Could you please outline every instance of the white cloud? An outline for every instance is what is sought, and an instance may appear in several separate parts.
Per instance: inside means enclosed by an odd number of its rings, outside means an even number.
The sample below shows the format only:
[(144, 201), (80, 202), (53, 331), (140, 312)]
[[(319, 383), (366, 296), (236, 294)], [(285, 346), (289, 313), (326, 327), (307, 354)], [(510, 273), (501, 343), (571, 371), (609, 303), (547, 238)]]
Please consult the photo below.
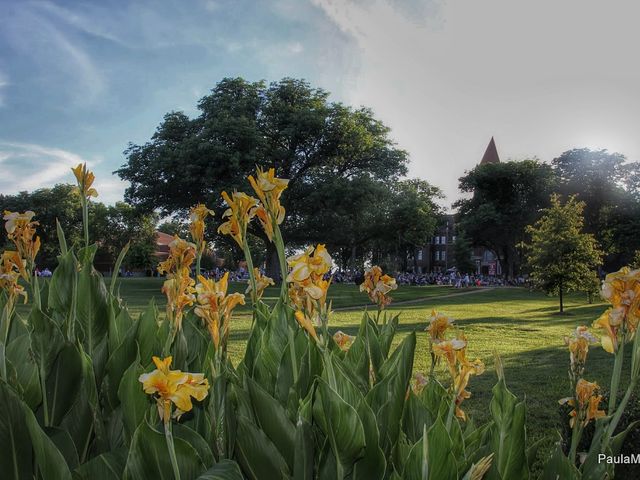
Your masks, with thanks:
[[(94, 169), (101, 161), (94, 159), (87, 159), (75, 153), (63, 149), (33, 144), (0, 141), (0, 164), (3, 174), (0, 178), (0, 193), (7, 194), (13, 194), (23, 191), (31, 191), (41, 188), (49, 188), (58, 183), (71, 183), (76, 182), (70, 169), (80, 163), (87, 163), (88, 167)], [(113, 203), (122, 200), (124, 191), (128, 184), (108, 174), (96, 174), (95, 186), (99, 193), (99, 201), (106, 203)]]
[(393, 0), (312, 0), (338, 28), (357, 42), (357, 52), (348, 74), (354, 78), (354, 87), (346, 93), (347, 103), (368, 105), (392, 128), (392, 134), (412, 155), (411, 174), (425, 178), (443, 188), (451, 202), (457, 197), (457, 178), (479, 161), (491, 136), (495, 134), (501, 158), (535, 156), (548, 160), (570, 148), (612, 141), (604, 147), (640, 158), (640, 143), (634, 127), (640, 124), (640, 97), (637, 92), (640, 69), (634, 47), (640, 43), (640, 33), (635, 24), (640, 4), (615, 0), (606, 5), (592, 0), (517, 2), (510, 0), (487, 0), (472, 2), (461, 0), (411, 2), (419, 7), (410, 12)]

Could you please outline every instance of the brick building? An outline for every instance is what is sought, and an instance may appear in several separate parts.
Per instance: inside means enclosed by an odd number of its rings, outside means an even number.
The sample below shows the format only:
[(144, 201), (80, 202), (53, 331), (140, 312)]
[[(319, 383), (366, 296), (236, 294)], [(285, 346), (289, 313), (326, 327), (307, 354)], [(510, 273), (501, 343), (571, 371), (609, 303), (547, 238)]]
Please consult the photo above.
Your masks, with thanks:
[[(455, 215), (449, 214), (444, 216), (429, 244), (416, 249), (413, 261), (408, 263), (413, 265), (414, 273), (445, 272), (455, 267), (454, 245), (457, 237)], [(469, 253), (471, 260), (475, 266), (475, 274), (494, 276), (502, 275), (501, 265), (494, 252), (484, 247), (474, 247)], [(492, 137), (480, 162), (481, 165), (491, 163), (500, 163), (499, 157), (495, 143), (494, 138)]]

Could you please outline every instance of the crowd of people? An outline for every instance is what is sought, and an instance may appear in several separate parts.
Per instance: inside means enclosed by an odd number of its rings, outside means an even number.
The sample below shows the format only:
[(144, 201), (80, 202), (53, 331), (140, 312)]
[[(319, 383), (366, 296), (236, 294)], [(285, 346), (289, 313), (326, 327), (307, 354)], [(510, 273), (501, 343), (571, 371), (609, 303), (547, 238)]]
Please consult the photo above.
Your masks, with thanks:
[[(452, 286), (458, 288), (497, 286), (524, 286), (528, 283), (525, 278), (521, 276), (509, 281), (498, 276), (462, 273), (454, 271), (448, 272), (415, 273), (409, 272), (397, 272), (394, 276), (398, 285), (411, 285), (415, 286), (438, 285)], [(202, 275), (208, 278), (220, 279), (225, 273), (229, 273), (228, 281), (245, 282), (249, 279), (248, 271), (241, 267), (235, 270), (230, 270), (216, 266), (213, 270), (202, 271)], [(364, 278), (364, 271), (344, 271), (336, 270), (331, 275), (332, 283), (361, 284)]]

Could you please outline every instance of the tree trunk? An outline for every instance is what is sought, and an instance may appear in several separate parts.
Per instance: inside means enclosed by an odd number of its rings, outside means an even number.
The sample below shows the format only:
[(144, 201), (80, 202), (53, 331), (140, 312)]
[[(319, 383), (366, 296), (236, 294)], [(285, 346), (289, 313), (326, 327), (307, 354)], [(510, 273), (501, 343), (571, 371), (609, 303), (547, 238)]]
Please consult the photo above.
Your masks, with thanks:
[(274, 282), (279, 283), (280, 279), (280, 267), (276, 249), (272, 242), (267, 242), (266, 261), (266, 275), (274, 279)]
[(560, 280), (559, 285), (559, 293), (560, 313), (563, 313), (563, 284), (562, 280)]

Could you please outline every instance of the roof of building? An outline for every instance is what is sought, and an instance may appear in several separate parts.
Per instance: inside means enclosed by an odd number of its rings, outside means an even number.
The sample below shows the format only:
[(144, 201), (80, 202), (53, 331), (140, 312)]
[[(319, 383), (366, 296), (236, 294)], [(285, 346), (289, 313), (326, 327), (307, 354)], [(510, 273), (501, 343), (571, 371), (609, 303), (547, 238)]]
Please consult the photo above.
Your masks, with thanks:
[(492, 163), (500, 163), (500, 160), (495, 143), (493, 136), (488, 145), (480, 163), (482, 165)]

